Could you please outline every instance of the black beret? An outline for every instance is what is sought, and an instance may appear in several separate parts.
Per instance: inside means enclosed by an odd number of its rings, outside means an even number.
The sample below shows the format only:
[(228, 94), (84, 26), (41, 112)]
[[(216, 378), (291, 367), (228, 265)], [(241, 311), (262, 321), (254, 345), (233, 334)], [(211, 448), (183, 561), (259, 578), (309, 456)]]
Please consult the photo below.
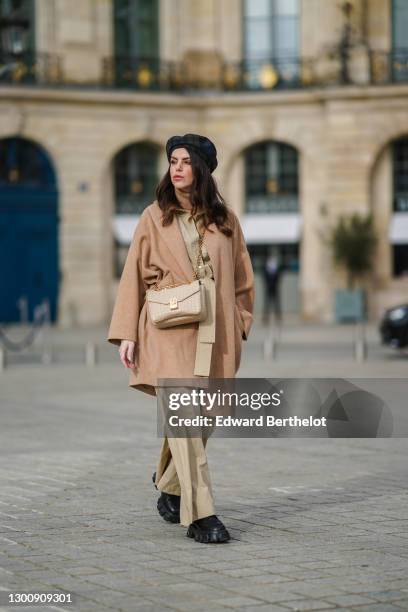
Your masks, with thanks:
[(217, 159), (217, 152), (213, 142), (206, 137), (196, 134), (186, 134), (183, 136), (173, 136), (167, 141), (166, 148), (167, 158), (170, 163), (171, 152), (176, 148), (187, 146), (192, 148), (207, 164), (211, 173), (215, 170), (218, 164)]

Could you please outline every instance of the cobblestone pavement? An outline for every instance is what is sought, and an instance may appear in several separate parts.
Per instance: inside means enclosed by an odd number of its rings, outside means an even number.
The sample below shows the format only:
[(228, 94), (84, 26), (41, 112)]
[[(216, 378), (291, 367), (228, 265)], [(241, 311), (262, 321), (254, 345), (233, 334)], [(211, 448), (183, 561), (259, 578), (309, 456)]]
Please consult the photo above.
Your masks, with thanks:
[[(84, 611), (229, 610), (279, 611), (298, 610), (352, 610), (379, 612), (408, 610), (408, 441), (404, 439), (209, 439), (208, 455), (217, 509), (233, 538), (225, 545), (202, 545), (186, 537), (186, 527), (165, 523), (155, 509), (157, 494), (151, 482), (161, 442), (156, 435), (156, 399), (127, 388), (128, 374), (118, 361), (87, 368), (83, 365), (13, 365), (0, 375), (0, 610), (79, 610)], [(341, 355), (338, 360), (305, 360), (302, 352), (297, 359), (263, 362), (257, 342), (263, 333), (255, 329), (254, 339), (245, 346), (240, 376), (406, 376), (407, 361), (388, 353), (374, 361), (357, 364)], [(70, 592), (75, 603), (32, 607), (7, 605), (9, 592)]]

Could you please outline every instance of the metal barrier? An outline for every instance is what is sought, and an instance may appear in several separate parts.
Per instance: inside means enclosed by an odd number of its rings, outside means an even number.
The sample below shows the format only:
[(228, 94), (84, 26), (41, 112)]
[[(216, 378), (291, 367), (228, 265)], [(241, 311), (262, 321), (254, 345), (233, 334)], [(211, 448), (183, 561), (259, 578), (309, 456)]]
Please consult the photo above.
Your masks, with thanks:
[[(265, 361), (277, 360), (278, 356), (278, 351), (279, 347), (282, 343), (281, 338), (282, 325), (277, 323), (270, 328), (265, 336), (262, 344), (263, 352), (263, 357)], [(352, 345), (352, 353), (355, 361), (362, 362), (367, 359), (368, 351), (368, 345), (366, 335), (366, 329), (364, 321), (356, 321), (354, 327)]]
[[(50, 329), (51, 323), (49, 302), (47, 298), (41, 303), (34, 308), (33, 322), (31, 327), (26, 334), (21, 340), (12, 340), (6, 333), (5, 328), (0, 326), (0, 372), (6, 369), (8, 364), (7, 353), (9, 351), (24, 353), (35, 345), (40, 355), (41, 362), (46, 365), (51, 364), (54, 360), (55, 356), (50, 341)], [(85, 365), (89, 367), (95, 366), (99, 360), (99, 352), (97, 344), (92, 341), (87, 341), (84, 347), (84, 357)], [(23, 295), (18, 302), (20, 313), (20, 320), (23, 325), (27, 324), (28, 317), (27, 300)]]
[[(7, 351), (23, 352), (34, 345), (35, 341), (39, 342), (42, 346), (41, 357), (41, 361), (46, 364), (51, 363), (52, 358), (50, 346), (48, 344), (48, 340), (50, 325), (50, 308), (48, 299), (46, 297), (42, 303), (34, 307), (33, 320), (33, 324), (24, 337), (18, 341), (13, 340), (7, 336), (4, 327), (0, 327), (0, 371), (7, 367)], [(27, 313), (26, 305), (23, 298), (19, 303), (20, 310), (23, 322), (27, 320)]]
[(363, 321), (359, 322), (356, 322), (354, 329), (354, 356), (356, 361), (360, 362), (364, 361), (367, 357), (367, 348), (366, 333), (365, 326)]

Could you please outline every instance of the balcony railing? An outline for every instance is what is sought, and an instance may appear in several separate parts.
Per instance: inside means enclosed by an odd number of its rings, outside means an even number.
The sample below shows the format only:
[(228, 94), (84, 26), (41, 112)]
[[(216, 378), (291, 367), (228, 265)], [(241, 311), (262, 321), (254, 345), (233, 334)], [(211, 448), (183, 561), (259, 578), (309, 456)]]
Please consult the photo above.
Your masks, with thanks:
[(102, 80), (103, 87), (111, 88), (144, 90), (157, 91), (175, 91), (182, 90), (184, 87), (182, 64), (178, 63), (148, 58), (143, 59), (131, 57), (120, 56), (120, 57), (107, 58), (103, 59)]
[(226, 92), (254, 92), (348, 85), (359, 85), (408, 83), (408, 48), (388, 52), (369, 49), (349, 64), (350, 81), (344, 84), (344, 65), (338, 55), (324, 54), (316, 58), (271, 58), (230, 62), (205, 62), (198, 68), (194, 62), (173, 62), (150, 58), (114, 57), (102, 59), (100, 72), (92, 79), (78, 79), (64, 69), (64, 63), (59, 56), (41, 53), (26, 53), (17, 57), (9, 57), (0, 52), (0, 84), (52, 86), (100, 89), (169, 92), (183, 92), (204, 90)]
[(36, 85), (57, 85), (64, 84), (64, 78), (60, 58), (54, 55), (43, 53), (28, 52), (15, 56), (0, 52), (0, 83), (13, 84)]
[(296, 58), (280, 59), (279, 61), (267, 60), (243, 60), (239, 62), (226, 62), (211, 66), (203, 70), (198, 70), (191, 64), (187, 62), (173, 62), (126, 57), (106, 58), (103, 64), (103, 83), (105, 87), (111, 87), (128, 89), (174, 91), (209, 89), (228, 91), (240, 91), (292, 87), (301, 87), (302, 64), (305, 66), (309, 64)]
[(372, 50), (369, 52), (370, 62), (370, 79), (372, 83), (381, 84), (404, 82), (408, 82), (408, 48), (403, 49), (397, 49), (392, 52), (378, 51)]

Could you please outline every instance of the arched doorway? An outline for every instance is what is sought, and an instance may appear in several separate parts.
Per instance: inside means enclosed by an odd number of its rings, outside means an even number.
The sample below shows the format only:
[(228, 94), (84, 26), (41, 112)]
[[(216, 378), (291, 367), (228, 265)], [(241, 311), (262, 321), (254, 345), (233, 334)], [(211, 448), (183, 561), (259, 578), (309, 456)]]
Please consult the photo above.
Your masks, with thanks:
[(55, 172), (47, 153), (37, 144), (24, 138), (13, 137), (0, 140), (0, 273), (1, 283), (0, 322), (20, 322), (23, 318), (32, 322), (35, 308), (47, 298), (49, 303), (51, 320), (56, 321), (59, 278), (58, 267), (58, 196)]

